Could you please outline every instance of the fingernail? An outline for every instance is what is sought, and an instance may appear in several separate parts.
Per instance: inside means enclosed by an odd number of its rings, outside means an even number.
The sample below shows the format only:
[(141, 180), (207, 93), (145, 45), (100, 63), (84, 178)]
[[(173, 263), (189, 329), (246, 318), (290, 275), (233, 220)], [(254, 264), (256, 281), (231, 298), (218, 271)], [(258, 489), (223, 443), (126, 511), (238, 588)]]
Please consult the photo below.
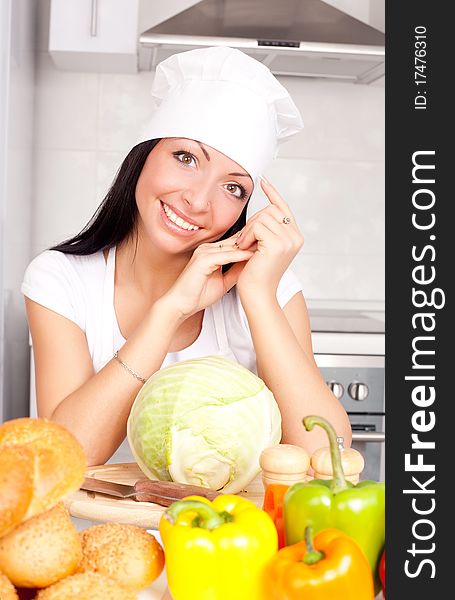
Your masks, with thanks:
[(260, 177), (262, 181), (263, 181), (267, 184), (270, 185), (270, 183), (265, 177), (261, 175)]

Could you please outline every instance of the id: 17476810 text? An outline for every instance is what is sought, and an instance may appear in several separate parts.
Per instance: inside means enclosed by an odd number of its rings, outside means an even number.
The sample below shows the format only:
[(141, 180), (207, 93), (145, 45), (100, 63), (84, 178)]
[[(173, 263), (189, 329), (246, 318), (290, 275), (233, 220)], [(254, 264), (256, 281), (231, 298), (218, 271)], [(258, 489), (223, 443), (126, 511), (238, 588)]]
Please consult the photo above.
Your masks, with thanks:
[(414, 98), (414, 109), (426, 110), (427, 106), (427, 78), (426, 74), (427, 64), (427, 30), (425, 26), (420, 25), (415, 27), (414, 32), (414, 82), (417, 87), (417, 93)]

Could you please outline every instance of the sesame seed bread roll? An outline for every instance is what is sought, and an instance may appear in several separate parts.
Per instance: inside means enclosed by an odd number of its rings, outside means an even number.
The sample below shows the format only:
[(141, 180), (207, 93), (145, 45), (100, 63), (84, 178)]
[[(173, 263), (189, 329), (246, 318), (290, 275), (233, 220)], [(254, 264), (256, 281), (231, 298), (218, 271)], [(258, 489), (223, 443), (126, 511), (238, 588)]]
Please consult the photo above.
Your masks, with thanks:
[[(46, 419), (21, 418), (8, 421), (0, 426), (0, 455), (8, 448), (18, 448), (24, 448), (32, 453), (33, 477), (33, 494), (22, 520), (24, 520), (39, 514), (51, 508), (70, 493), (77, 490), (83, 482), (86, 468), (86, 458), (83, 448), (73, 435), (66, 428)], [(6, 493), (1, 488), (0, 497)]]
[(88, 572), (73, 575), (61, 580), (47, 588), (39, 591), (34, 600), (137, 600), (137, 596), (135, 592), (120, 585), (119, 582), (99, 573)]
[(68, 512), (63, 503), (59, 503), (53, 508), (22, 523), (10, 533), (0, 538), (0, 569), (17, 587), (33, 588), (45, 587), (75, 572), (82, 557), (82, 550), (79, 534), (70, 517)]
[(160, 574), (164, 566), (164, 552), (161, 546), (154, 536), (143, 529), (134, 525), (114, 523), (105, 523), (92, 526), (81, 532), (81, 536), (83, 557), (78, 569), (79, 572), (97, 572), (111, 577), (128, 587), (138, 591), (150, 585)]
[(16, 591), (14, 586), (6, 576), (0, 571), (0, 600), (19, 600), (19, 597)]
[(34, 462), (32, 450), (22, 446), (18, 447), (7, 447), (0, 448), (0, 537), (8, 533), (23, 520), (32, 500), (34, 488), (33, 484), (34, 480)]

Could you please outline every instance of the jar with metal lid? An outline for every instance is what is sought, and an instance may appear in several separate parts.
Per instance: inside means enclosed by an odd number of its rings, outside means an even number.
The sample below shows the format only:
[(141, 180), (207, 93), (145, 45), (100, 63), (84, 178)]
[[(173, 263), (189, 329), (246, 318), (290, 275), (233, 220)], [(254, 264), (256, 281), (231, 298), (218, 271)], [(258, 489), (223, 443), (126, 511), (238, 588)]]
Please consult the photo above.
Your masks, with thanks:
[[(350, 482), (355, 484), (359, 482), (360, 475), (365, 466), (364, 458), (360, 452), (353, 448), (344, 448), (344, 437), (337, 437), (338, 446), (340, 451), (342, 466), (345, 477)], [(315, 479), (332, 479), (333, 475), (332, 465), (330, 451), (330, 447), (321, 447), (312, 454), (311, 459), (311, 466), (314, 472)]]

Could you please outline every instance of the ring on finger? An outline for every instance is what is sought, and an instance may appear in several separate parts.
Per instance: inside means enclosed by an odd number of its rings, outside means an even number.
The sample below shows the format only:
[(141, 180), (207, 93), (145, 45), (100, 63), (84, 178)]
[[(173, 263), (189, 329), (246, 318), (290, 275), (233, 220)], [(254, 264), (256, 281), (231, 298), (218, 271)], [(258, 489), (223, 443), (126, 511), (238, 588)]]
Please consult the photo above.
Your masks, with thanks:
[(282, 223), (285, 224), (290, 224), (291, 222), (291, 221), (290, 217), (286, 216), (284, 216), (282, 220)]

